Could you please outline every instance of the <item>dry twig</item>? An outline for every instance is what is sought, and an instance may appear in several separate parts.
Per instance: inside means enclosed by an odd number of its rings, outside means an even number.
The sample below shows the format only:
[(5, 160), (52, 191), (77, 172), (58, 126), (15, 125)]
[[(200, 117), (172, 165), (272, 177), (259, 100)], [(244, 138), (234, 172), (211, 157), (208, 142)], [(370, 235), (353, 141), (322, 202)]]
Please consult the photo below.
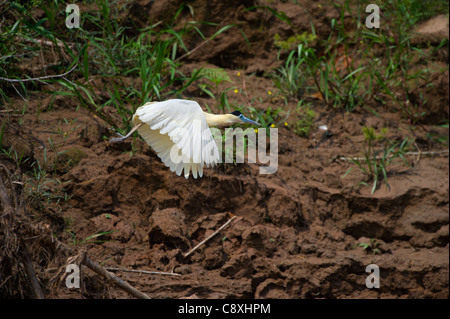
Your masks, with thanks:
[(129, 272), (142, 274), (157, 275), (167, 275), (176, 276), (180, 276), (182, 275), (177, 273), (171, 272), (162, 272), (154, 271), (136, 270), (128, 269), (109, 267), (105, 267), (106, 270), (111, 271), (116, 271)]
[[(20, 258), (29, 286), (35, 298), (40, 299), (46, 299), (38, 279), (37, 278), (31, 258), (28, 252), (27, 246), (19, 242), (14, 231), (10, 232), (16, 223), (15, 219), (17, 204), (16, 198), (14, 196), (14, 203), (16, 208), (14, 208), (9, 197), (7, 189), (3, 181), (3, 179), (0, 174), (0, 202), (4, 212), (2, 215), (2, 224), (0, 228), (4, 237), (2, 241), (2, 248), (8, 259)], [(4, 171), (9, 180), (9, 185), (12, 185), (8, 171), (2, 163), (0, 166)], [(8, 243), (8, 241), (12, 241), (14, 243)], [(11, 275), (5, 281), (10, 279)], [(3, 275), (1, 272), (0, 276)], [(8, 239), (9, 237), (13, 239)]]
[(150, 297), (144, 293), (141, 292), (126, 282), (116, 276), (110, 272), (106, 270), (96, 262), (92, 261), (86, 255), (83, 259), (83, 264), (84, 264), (98, 274), (104, 277), (111, 282), (120, 288), (126, 291), (132, 295), (140, 299), (150, 299)]
[(43, 292), (39, 282), (37, 278), (31, 258), (25, 246), (21, 249), (25, 251), (22, 252), (23, 256), (23, 260), (24, 268), (26, 274), (29, 281), (30, 287), (34, 294), (36, 299), (45, 299), (45, 296)]
[(64, 77), (73, 71), (78, 65), (76, 65), (73, 67), (68, 71), (64, 73), (55, 75), (51, 75), (39, 77), (22, 79), (13, 79), (2, 77), (0, 77), (0, 81), (1, 80), (12, 83), (23, 82), (34, 81), (43, 82), (44, 84), (48, 84), (44, 82), (43, 81), (43, 80), (57, 78), (62, 78), (67, 81), (70, 82)]
[(208, 43), (208, 42), (212, 40), (212, 38), (209, 38), (190, 51), (175, 59), (174, 62), (176, 62), (188, 56), (200, 48)]
[(229, 220), (212, 234), (205, 239), (184, 255), (184, 257), (188, 257), (190, 255), (196, 250), (216, 235), (232, 221), (238, 216), (234, 216)]
[[(410, 156), (415, 155), (413, 156), (419, 155), (417, 156), (424, 155), (439, 155), (448, 156), (449, 154), (449, 150), (443, 150), (439, 151), (427, 151), (411, 152), (407, 152), (402, 155), (406, 156)], [(350, 161), (355, 160), (353, 161), (360, 160), (364, 160), (367, 158), (363, 157), (337, 157), (337, 159), (341, 160)], [(384, 156), (377, 156), (373, 159), (380, 159), (384, 158)], [(393, 155), (388, 156), (392, 158)]]
[(55, 42), (49, 41), (50, 40), (35, 39), (31, 39), (23, 37), (19, 37), (15, 40), (19, 41), (22, 40), (25, 42), (32, 43), (38, 43), (36, 44), (52, 47), (56, 46), (55, 45), (60, 48), (65, 48), (66, 46), (72, 49), (76, 46), (75, 45), (74, 43), (69, 43), (65, 45), (64, 42), (58, 39), (55, 39)]

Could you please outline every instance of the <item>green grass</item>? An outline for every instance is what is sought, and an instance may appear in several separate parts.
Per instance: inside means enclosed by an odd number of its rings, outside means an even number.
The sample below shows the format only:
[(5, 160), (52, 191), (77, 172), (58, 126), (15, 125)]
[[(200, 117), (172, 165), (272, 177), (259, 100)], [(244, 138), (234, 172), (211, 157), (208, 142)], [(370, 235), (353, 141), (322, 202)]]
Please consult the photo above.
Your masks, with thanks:
[(315, 40), (316, 40), (317, 36), (313, 34), (306, 32), (301, 33), (303, 34), (296, 34), (287, 38), (286, 40), (282, 40), (280, 35), (277, 32), (274, 36), (274, 45), (279, 48), (285, 50), (290, 50), (295, 49), (298, 45), (303, 43), (305, 42), (309, 43)]
[[(438, 134), (440, 133), (433, 131), (431, 131), (426, 134), (426, 135), (429, 140), (439, 143), (447, 147), (449, 146), (449, 135), (447, 134)], [(444, 124), (436, 126), (436, 128), (449, 128), (449, 124), (447, 123), (448, 124)], [(446, 121), (448, 122), (448, 118)]]
[(381, 242), (378, 242), (375, 238), (371, 238), (370, 241), (371, 242), (363, 242), (353, 246), (353, 248), (360, 247), (362, 247), (365, 252), (367, 253), (371, 253), (375, 255), (377, 254), (381, 254), (382, 252), (380, 248), (379, 247), (381, 244)]
[[(218, 108), (224, 113), (228, 113), (232, 112), (235, 108), (230, 103), (228, 97), (228, 92), (235, 89), (235, 87), (227, 87), (223, 89), (219, 89), (220, 85), (226, 82), (233, 83), (227, 71), (222, 68), (203, 68), (199, 69), (193, 69), (193, 75), (196, 74), (197, 82), (196, 80), (197, 85), (203, 93), (215, 100), (216, 100)], [(211, 112), (209, 105), (206, 105), (207, 109)]]
[(304, 70), (305, 61), (307, 57), (307, 53), (304, 52), (305, 47), (301, 44), (294, 50), (290, 51), (285, 62), (275, 69), (271, 76), (274, 86), (280, 91), (281, 97), (283, 95), (286, 105), (289, 99), (301, 99), (305, 91), (305, 81), (307, 77)]
[[(424, 48), (411, 45), (412, 29), (417, 23), (436, 14), (448, 12), (448, 1), (433, 1), (434, 6), (430, 7), (422, 1), (413, 0), (403, 1), (384, 1), (378, 3), (383, 14), (380, 29), (368, 29), (364, 23), (366, 15), (365, 8), (370, 1), (356, 1), (329, 2), (340, 14), (339, 19), (332, 19), (330, 25), (331, 31), (326, 38), (317, 37), (314, 25), (311, 20), (311, 33), (296, 34), (283, 41), (278, 34), (273, 45), (280, 48), (280, 65), (269, 75), (280, 92), (286, 99), (304, 99), (305, 91), (317, 93), (329, 108), (349, 112), (362, 108), (375, 112), (375, 105), (383, 104), (393, 111), (399, 112), (414, 126), (425, 114), (418, 109), (428, 102), (419, 96), (417, 100), (410, 97), (417, 86), (424, 83), (433, 70), (422, 68), (418, 70), (413, 67), (418, 59), (426, 59), (429, 55)], [(355, 16), (354, 26), (351, 31), (343, 24), (347, 15)], [(290, 21), (284, 13), (271, 13), (291, 26)], [(447, 41), (439, 46), (448, 45)]]
[[(418, 67), (418, 61), (425, 61), (431, 57), (430, 53), (448, 45), (448, 41), (444, 40), (430, 51), (427, 47), (414, 46), (411, 40), (413, 35), (412, 31), (419, 22), (438, 14), (448, 14), (449, 5), (448, 1), (436, 0), (431, 3), (416, 0), (398, 1), (393, 0), (376, 2), (380, 7), (382, 14), (380, 29), (368, 29), (365, 25), (365, 7), (372, 1), (344, 1), (330, 1), (330, 5), (339, 12), (339, 18), (331, 20), (329, 37), (322, 38), (317, 36), (314, 24), (311, 19), (311, 32), (300, 34), (285, 13), (269, 10), (274, 16), (288, 24), (294, 30), (294, 35), (284, 40), (277, 34), (274, 40), (274, 46), (279, 48), (279, 56), (280, 65), (271, 72), (269, 76), (285, 101), (294, 100), (301, 103), (310, 97), (318, 98), (331, 110), (350, 112), (366, 110), (377, 116), (380, 110), (397, 112), (410, 123), (411, 129), (418, 125), (426, 114), (426, 100), (416, 89), (428, 85), (431, 74), (437, 71), (443, 72), (449, 68), (438, 70), (427, 67)], [(393, 161), (400, 159), (407, 165), (404, 155), (413, 139), (407, 137), (402, 141), (391, 141), (377, 134), (370, 128), (364, 128), (366, 146), (362, 150), (363, 157), (350, 160), (365, 176), (365, 180), (359, 184), (370, 185), (372, 195), (382, 182), (388, 187), (388, 171)], [(307, 136), (314, 116), (313, 109), (303, 109), (300, 120), (294, 124), (294, 131), (300, 136)], [(429, 132), (428, 137), (443, 144), (448, 143), (448, 139)], [(349, 15), (355, 17), (353, 26), (349, 29), (344, 22)], [(347, 170), (346, 175), (354, 168)]]
[[(443, 14), (449, 14), (449, 1), (443, 0), (431, 0), (427, 1), (417, 0), (403, 0), (398, 4), (404, 7), (404, 11), (400, 13), (405, 14), (405, 20), (409, 20), (413, 24), (421, 22), (436, 15)], [(395, 3), (391, 0), (390, 3)]]
[[(67, 91), (80, 101), (80, 105), (104, 120), (110, 125), (115, 127), (120, 126), (124, 131), (129, 129), (132, 115), (138, 107), (149, 101), (166, 99), (172, 97), (179, 97), (189, 85), (201, 77), (198, 70), (188, 77), (179, 71), (180, 64), (177, 60), (177, 53), (179, 49), (188, 53), (183, 40), (184, 37), (200, 32), (196, 25), (199, 24), (194, 22), (185, 25), (181, 30), (175, 31), (170, 24), (164, 29), (154, 25), (142, 30), (140, 34), (133, 38), (127, 38), (122, 33), (123, 29), (118, 26), (113, 26), (114, 39), (110, 39), (101, 37), (97, 38), (85, 33), (85, 44), (80, 49), (82, 60), (78, 62), (83, 65), (84, 82), (74, 82), (74, 84), (66, 84)], [(95, 88), (91, 83), (90, 79), (100, 77), (107, 79), (104, 89), (107, 93), (108, 98), (101, 100), (95, 94)], [(121, 117), (122, 121), (119, 126), (104, 110), (104, 106), (112, 106)], [(127, 77), (139, 79), (139, 85), (127, 84), (122, 80)], [(173, 16), (173, 24), (180, 10)]]
[(208, 81), (205, 83), (198, 83), (198, 87), (206, 94), (216, 100), (215, 92), (217, 94), (218, 89), (221, 84), (225, 82), (233, 83), (233, 82), (227, 72), (227, 71), (222, 68), (203, 68), (199, 69), (194, 69), (192, 74), (200, 77), (205, 79)]
[[(244, 106), (244, 112), (247, 112), (251, 114), (251, 118), (255, 119), (255, 120), (262, 125), (254, 128), (265, 128), (269, 136), (270, 134), (269, 129), (278, 127), (285, 126), (286, 121), (289, 117), (290, 111), (287, 111), (282, 108), (278, 107), (279, 108), (273, 108), (269, 106), (266, 110), (259, 110), (251, 106)], [(246, 125), (249, 126), (254, 126), (252, 125)]]
[(308, 137), (310, 133), (312, 127), (316, 116), (316, 113), (312, 110), (310, 105), (308, 104), (304, 104), (300, 103), (303, 101), (300, 101), (297, 110), (297, 115), (300, 119), (295, 122), (294, 127), (294, 131), (298, 136), (303, 137)]
[(65, 185), (71, 181), (63, 181), (51, 175), (51, 167), (48, 167), (48, 164), (46, 160), (41, 165), (41, 162), (37, 160), (31, 164), (32, 170), (26, 173), (25, 186), (24, 188), (27, 202), (33, 207), (38, 210), (45, 211), (45, 208), (51, 205), (55, 206), (60, 213), (65, 208), (72, 196), (65, 191)]
[[(131, 7), (127, 2), (100, 0), (78, 2), (82, 12), (80, 19), (80, 28), (67, 29), (65, 25), (65, 1), (52, 0), (27, 2), (11, 1), (3, 2), (0, 17), (3, 22), (0, 31), (0, 105), (5, 109), (15, 109), (13, 102), (20, 98), (26, 101), (43, 96), (52, 96), (50, 103), (37, 111), (37, 116), (44, 111), (50, 110), (56, 97), (61, 96), (78, 104), (77, 109), (84, 109), (100, 120), (112, 130), (124, 133), (131, 128), (131, 118), (137, 108), (148, 101), (182, 97), (186, 89), (197, 84), (200, 79), (205, 78), (218, 86), (222, 79), (200, 69), (186, 75), (180, 71), (183, 61), (195, 48), (188, 48), (185, 44), (186, 37), (199, 37), (204, 44), (230, 29), (232, 25), (219, 26), (213, 23), (197, 21), (189, 21), (180, 26), (179, 17), (185, 6), (180, 7), (166, 23), (158, 22), (142, 29), (131, 29), (129, 21), (121, 19)], [(68, 200), (61, 182), (55, 177), (57, 172), (47, 158), (40, 162), (26, 158), (11, 147), (3, 147), (5, 127), (9, 123), (2, 123), (0, 134), (1, 155), (13, 161), (18, 165), (27, 164), (25, 191), (31, 204), (38, 208), (52, 203), (59, 205)], [(58, 125), (58, 141), (48, 138), (48, 148), (58, 155), (68, 136), (77, 126), (64, 120), (69, 130), (63, 131)], [(206, 36), (199, 29), (206, 24), (210, 30), (216, 29), (212, 35)], [(37, 60), (36, 73), (28, 75), (22, 67), (33, 68)], [(223, 91), (220, 97), (225, 108), (228, 102)], [(44, 11), (41, 15), (32, 15), (39, 7)], [(222, 81), (229, 81), (225, 75)]]
[[(140, 30), (135, 34), (128, 32), (128, 27), (119, 15), (127, 10), (127, 3), (121, 4), (116, 1), (97, 0), (78, 4), (87, 6), (91, 9), (81, 15), (80, 28), (68, 31), (64, 24), (65, 12), (65, 4), (59, 1), (43, 1), (46, 17), (36, 21), (30, 14), (32, 7), (25, 7), (16, 1), (11, 1), (3, 13), (4, 17), (17, 18), (15, 25), (0, 29), (1, 68), (0, 77), (15, 79), (23, 78), (17, 69), (17, 65), (23, 62), (31, 55), (39, 56), (40, 52), (38, 46), (33, 44), (38, 39), (43, 39), (54, 44), (60, 57), (60, 64), (53, 70), (60, 74), (76, 66), (72, 78), (79, 78), (69, 81), (67, 77), (14, 83), (0, 83), (0, 99), (5, 103), (9, 103), (12, 90), (28, 100), (30, 91), (38, 92), (43, 84), (50, 83), (53, 89), (46, 89), (43, 93), (66, 96), (76, 99), (80, 106), (104, 121), (114, 129), (129, 130), (132, 115), (138, 107), (149, 101), (181, 96), (186, 89), (203, 76), (198, 70), (187, 76), (179, 71), (183, 57), (190, 53), (184, 42), (185, 37), (196, 36), (207, 42), (233, 26), (227, 25), (218, 29), (209, 39), (201, 32), (199, 27), (206, 22), (190, 21), (179, 27), (175, 28), (178, 18), (185, 6), (181, 6), (174, 14), (172, 18), (167, 24), (157, 23)], [(120, 123), (104, 108), (111, 105), (120, 117)], [(139, 79), (139, 81), (127, 81), (127, 79)], [(18, 38), (25, 40), (17, 42)], [(207, 24), (214, 27), (212, 23)]]
[[(395, 160), (400, 159), (405, 165), (410, 166), (410, 165), (405, 158), (405, 154), (408, 150), (411, 143), (409, 139), (405, 138), (402, 142), (393, 141), (387, 138), (386, 137), (386, 130), (382, 130), (381, 134), (377, 134), (373, 128), (364, 127), (363, 132), (366, 144), (364, 148), (363, 147), (362, 157), (351, 158), (349, 159), (366, 177), (366, 181), (360, 182), (359, 184), (368, 186), (372, 182), (371, 191), (372, 195), (383, 181), (385, 185), (389, 190), (388, 179), (388, 169)], [(353, 167), (346, 172), (344, 176), (350, 173), (355, 168)]]

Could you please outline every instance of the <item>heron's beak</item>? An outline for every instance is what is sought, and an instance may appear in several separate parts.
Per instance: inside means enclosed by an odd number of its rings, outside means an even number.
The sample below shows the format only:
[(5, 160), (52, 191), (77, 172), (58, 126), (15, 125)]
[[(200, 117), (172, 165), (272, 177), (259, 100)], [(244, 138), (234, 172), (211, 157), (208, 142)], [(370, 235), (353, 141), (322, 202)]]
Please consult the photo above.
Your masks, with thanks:
[(256, 125), (262, 125), (259, 123), (254, 121), (247, 118), (243, 115), (241, 115), (243, 114), (239, 115), (239, 117), (243, 122)]

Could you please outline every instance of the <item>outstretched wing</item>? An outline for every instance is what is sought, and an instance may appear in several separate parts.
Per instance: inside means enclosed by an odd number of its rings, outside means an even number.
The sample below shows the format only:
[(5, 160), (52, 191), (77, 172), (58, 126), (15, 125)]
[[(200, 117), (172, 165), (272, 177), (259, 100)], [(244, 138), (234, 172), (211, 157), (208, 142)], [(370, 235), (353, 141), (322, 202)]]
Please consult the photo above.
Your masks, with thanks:
[(153, 102), (147, 103), (137, 109), (133, 117), (134, 126), (142, 122), (147, 125), (142, 125), (138, 128), (138, 132), (144, 139), (154, 150), (166, 166), (172, 171), (180, 176), (184, 168), (184, 176), (188, 178), (191, 170), (194, 178), (203, 176), (203, 165), (214, 166), (219, 160), (219, 155), (217, 147), (207, 123), (203, 112), (198, 102), (178, 99), (173, 99), (161, 102)]

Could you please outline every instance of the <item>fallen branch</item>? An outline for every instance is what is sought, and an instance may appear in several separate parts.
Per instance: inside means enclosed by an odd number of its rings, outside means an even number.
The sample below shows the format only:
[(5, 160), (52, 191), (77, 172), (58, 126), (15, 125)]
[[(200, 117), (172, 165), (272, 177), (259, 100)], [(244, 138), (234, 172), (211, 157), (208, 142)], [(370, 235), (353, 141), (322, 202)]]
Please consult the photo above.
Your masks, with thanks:
[(188, 56), (200, 48), (205, 45), (214, 38), (209, 38), (190, 51), (175, 59), (174, 62), (176, 62)]
[(89, 268), (98, 274), (104, 277), (111, 282), (120, 288), (126, 291), (137, 298), (142, 299), (150, 299), (150, 297), (144, 293), (141, 292), (126, 282), (116, 276), (110, 272), (106, 270), (96, 262), (91, 260), (85, 255), (83, 260), (83, 264), (84, 264)]
[(27, 251), (26, 246), (22, 248), (24, 270), (27, 276), (28, 282), (29, 280), (30, 287), (34, 294), (36, 299), (45, 299), (45, 296), (43, 292), (40, 284), (37, 278), (35, 270), (32, 261), (28, 252)]
[(175, 59), (174, 62), (176, 62), (190, 55), (197, 50), (202, 47), (215, 38), (223, 32), (227, 30), (233, 26), (234, 25), (228, 25), (222, 28), (209, 38), (207, 39), (203, 42), (190, 51)]
[[(36, 274), (31, 257), (30, 257), (27, 246), (20, 241), (16, 240), (15, 234), (13, 235), (15, 244), (19, 243), (18, 250), (15, 249), (18, 247), (11, 247), (8, 243), (7, 237), (11, 236), (10, 231), (12, 231), (15, 223), (15, 218), (17, 207), (17, 201), (14, 195), (13, 197), (14, 207), (9, 197), (7, 188), (0, 174), (0, 207), (2, 207), (4, 212), (2, 215), (3, 223), (9, 221), (8, 225), (11, 229), (1, 227), (6, 224), (0, 225), (0, 231), (5, 238), (2, 241), (3, 248), (1, 249), (6, 250), (6, 254), (10, 260), (2, 261), (9, 264), (11, 260), (17, 257), (19, 258), (24, 270), (29, 287), (36, 299), (46, 299)], [(8, 184), (12, 185), (8, 170), (6, 168), (3, 164), (0, 164), (0, 168), (4, 170), (9, 182)], [(11, 277), (9, 277), (3, 282), (5, 283)], [(0, 256), (2, 260), (4, 256)], [(2, 272), (0, 276), (4, 275)]]
[[(427, 151), (421, 152), (423, 151), (417, 152), (407, 152), (403, 154), (404, 156), (421, 155), (441, 155), (448, 156), (449, 154), (449, 150), (442, 150), (440, 151)], [(367, 158), (363, 157), (338, 157), (337, 159), (341, 160), (350, 161), (364, 160)], [(373, 158), (371, 159), (379, 159), (386, 158), (383, 156), (377, 156)], [(391, 157), (394, 155), (391, 155), (387, 157)]]
[(192, 254), (192, 253), (216, 235), (224, 228), (233, 220), (237, 217), (235, 216), (234, 216), (229, 220), (212, 234), (197, 245), (190, 251), (184, 255), (185, 258)]
[(111, 271), (116, 271), (129, 272), (142, 274), (159, 275), (166, 275), (177, 276), (181, 276), (181, 274), (170, 272), (164, 272), (152, 271), (138, 270), (126, 269), (110, 267), (105, 267), (106, 270)]
[(69, 43), (65, 45), (64, 42), (58, 39), (55, 39), (55, 42), (47, 40), (37, 39), (31, 39), (22, 37), (22, 38), (19, 37), (15, 40), (19, 41), (22, 40), (29, 43), (38, 43), (36, 44), (52, 47), (56, 46), (55, 45), (60, 48), (65, 48), (66, 46), (72, 49), (76, 46), (75, 45), (74, 43)]
[[(0, 175), (0, 200), (3, 204), (3, 208), (4, 212), (10, 214), (14, 212), (8, 195), (7, 189)], [(8, 172), (4, 166), (3, 164), (2, 166), (0, 167), (4, 169), (6, 174), (8, 174)]]
[[(64, 77), (73, 71), (78, 65), (76, 65), (73, 67), (68, 71), (64, 73), (56, 75), (51, 75), (39, 77), (23, 79), (13, 79), (2, 77), (0, 77), (0, 81), (1, 80), (12, 83), (23, 82), (35, 81), (39, 81), (42, 82), (43, 80), (57, 78), (65, 78), (63, 79), (68, 80)], [(46, 84), (48, 83), (43, 82)]]

